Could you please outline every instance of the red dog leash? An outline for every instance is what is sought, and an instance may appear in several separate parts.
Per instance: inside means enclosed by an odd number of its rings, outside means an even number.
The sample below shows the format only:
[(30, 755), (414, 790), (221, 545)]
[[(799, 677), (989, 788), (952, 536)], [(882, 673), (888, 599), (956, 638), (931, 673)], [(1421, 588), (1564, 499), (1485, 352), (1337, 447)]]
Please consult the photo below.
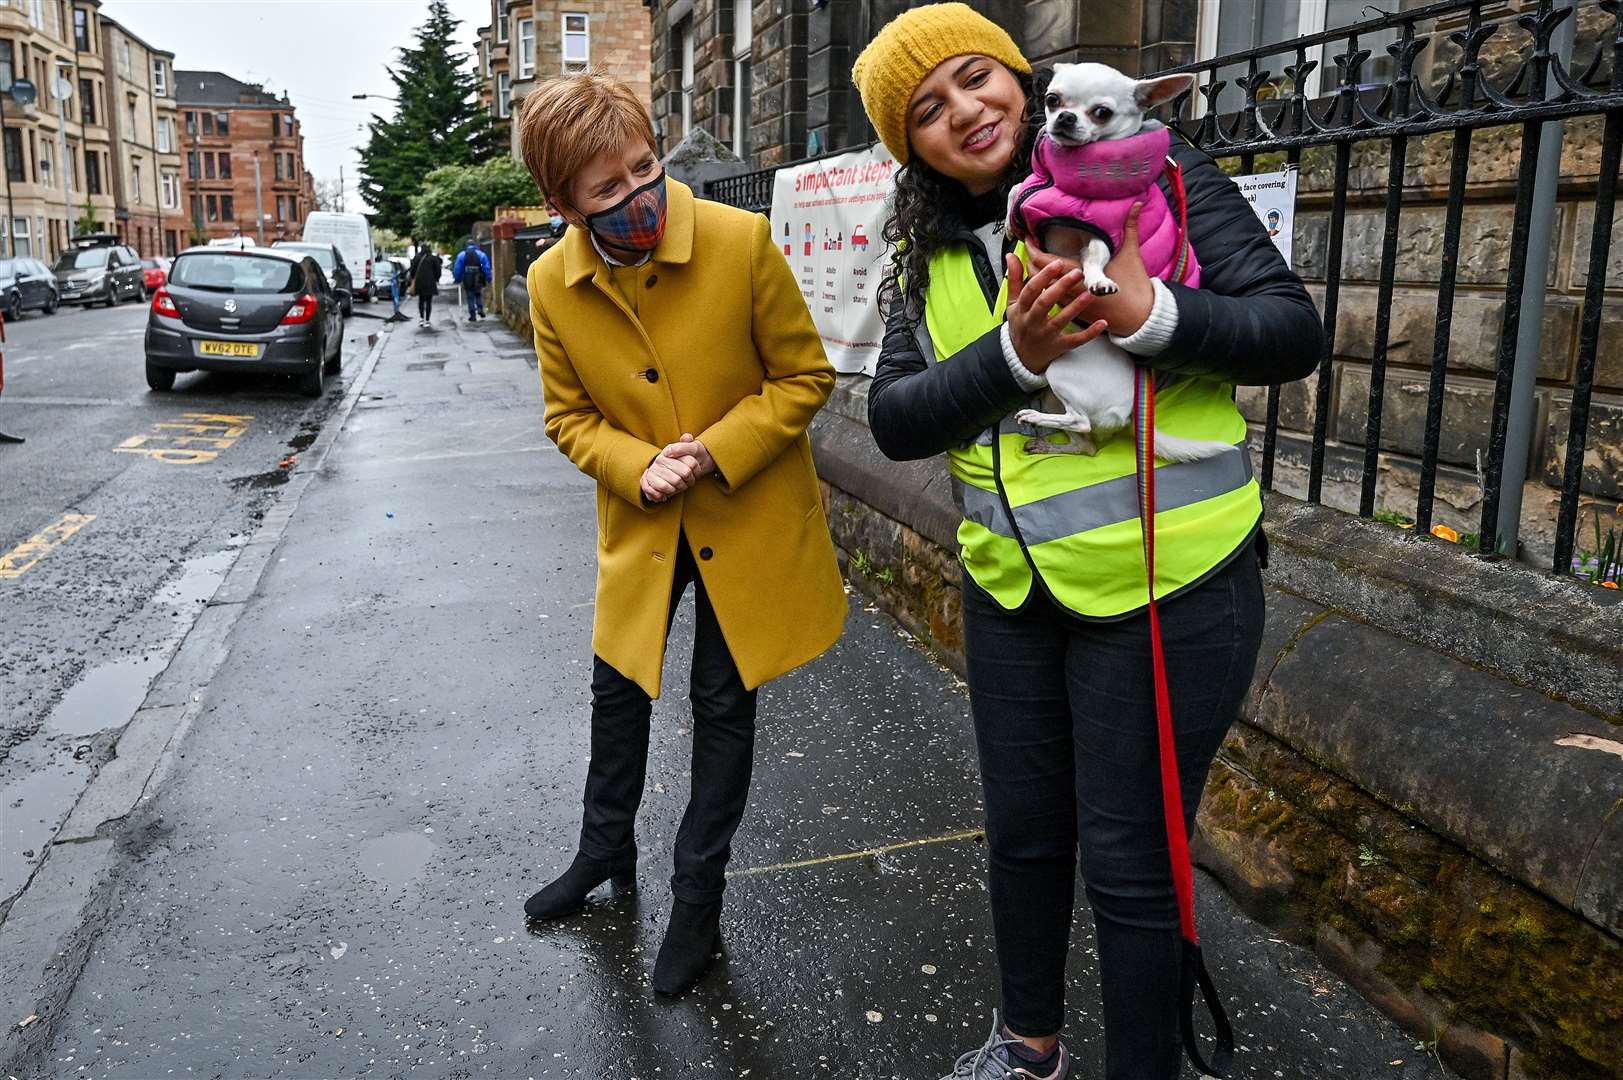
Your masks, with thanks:
[[(1202, 1074), (1224, 1077), (1233, 1060), (1233, 1030), (1204, 962), (1196, 928), (1193, 901), (1194, 879), (1183, 806), (1164, 651), (1155, 593), (1155, 469), (1154, 465), (1155, 391), (1154, 376), (1147, 366), (1139, 365), (1135, 384), (1136, 448), (1140, 517), (1146, 565), (1150, 637), (1164, 817), (1170, 865), (1180, 916), (1182, 967), (1180, 993), (1180, 1016), (1185, 1053)], [(1187, 206), (1180, 168), (1169, 157), (1167, 170), (1174, 195), (1181, 235), (1180, 249), (1172, 280), (1181, 282), (1188, 264)], [(1197, 985), (1214, 1023), (1216, 1044), (1210, 1064), (1204, 1059), (1194, 1027), (1194, 993)]]

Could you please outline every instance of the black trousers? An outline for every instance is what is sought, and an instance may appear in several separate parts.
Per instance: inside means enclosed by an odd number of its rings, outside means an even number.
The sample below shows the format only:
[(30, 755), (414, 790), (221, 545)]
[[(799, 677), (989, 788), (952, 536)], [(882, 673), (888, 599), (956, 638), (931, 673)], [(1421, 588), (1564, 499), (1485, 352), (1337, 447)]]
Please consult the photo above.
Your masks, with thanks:
[(434, 296), (435, 295), (421, 292), (418, 295), (418, 301), (419, 317), (424, 320), (430, 319)]
[[(1096, 930), (1107, 1049), (1106, 1080), (1175, 1080), (1181, 1063), (1178, 1008), (1180, 937), (1164, 827), (1147, 613), (1112, 622), (1083, 622), (1037, 596), (1021, 612), (1007, 613), (966, 576), (963, 595), (968, 676), (986, 805), (990, 892), (1005, 1021), (1018, 1035), (1043, 1036), (1059, 1032), (1064, 1021), (1064, 974), (1071, 927), (1078, 856)], [(1248, 690), (1260, 645), (1265, 609), (1256, 552), (1250, 544), (1209, 579), (1160, 606), (1185, 818), (1191, 830), (1211, 763)]]
[[(676, 837), (672, 891), (677, 898), (692, 903), (708, 903), (722, 898), (732, 839), (746, 806), (752, 770), (757, 693), (745, 688), (731, 657), (684, 535), (680, 543), (670, 601), (671, 614), (690, 581), (695, 587), (696, 623), (689, 701), (694, 719), (689, 801)], [(598, 657), (593, 657), (591, 752), (585, 791), (580, 851), (588, 857), (605, 862), (635, 855), (634, 821), (645, 786), (652, 700), (638, 685)]]

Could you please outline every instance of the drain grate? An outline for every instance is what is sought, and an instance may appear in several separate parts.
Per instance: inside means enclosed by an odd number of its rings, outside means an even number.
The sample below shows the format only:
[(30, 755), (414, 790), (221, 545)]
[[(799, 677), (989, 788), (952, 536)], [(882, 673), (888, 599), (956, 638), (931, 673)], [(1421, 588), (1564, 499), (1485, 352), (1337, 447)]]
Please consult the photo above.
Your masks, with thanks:
[(418, 371), (431, 370), (443, 372), (446, 360), (437, 360), (435, 361), (426, 361), (409, 363), (407, 366), (407, 371)]

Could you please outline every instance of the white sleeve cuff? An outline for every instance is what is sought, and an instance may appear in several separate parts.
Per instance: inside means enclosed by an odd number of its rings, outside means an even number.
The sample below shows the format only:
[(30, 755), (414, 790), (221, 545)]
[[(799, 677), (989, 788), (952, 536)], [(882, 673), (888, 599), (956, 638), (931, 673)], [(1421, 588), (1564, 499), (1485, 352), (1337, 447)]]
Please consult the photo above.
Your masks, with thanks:
[(1176, 300), (1170, 289), (1159, 278), (1152, 278), (1151, 282), (1155, 297), (1151, 312), (1141, 327), (1132, 335), (1124, 337), (1110, 334), (1111, 341), (1125, 351), (1141, 357), (1153, 357), (1165, 351), (1173, 339), (1178, 323), (1178, 312)]
[(1045, 376), (1031, 372), (1025, 367), (1013, 346), (1007, 322), (1000, 329), (1000, 340), (1002, 352), (1010, 371), (1020, 388), (1029, 393), (1034, 393), (1045, 389), (1049, 384)]

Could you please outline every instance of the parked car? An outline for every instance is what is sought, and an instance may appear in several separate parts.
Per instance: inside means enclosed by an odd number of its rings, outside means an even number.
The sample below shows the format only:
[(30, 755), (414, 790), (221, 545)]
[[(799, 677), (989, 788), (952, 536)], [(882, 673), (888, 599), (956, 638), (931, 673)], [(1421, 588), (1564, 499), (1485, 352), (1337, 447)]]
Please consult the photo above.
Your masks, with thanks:
[(323, 374), (340, 370), (344, 325), (340, 310), (350, 302), (349, 291), (332, 285), (316, 259), (307, 252), (262, 248), (240, 251), (204, 246), (181, 251), (170, 268), (167, 284), (154, 294), (145, 335), (146, 379), (153, 391), (172, 390), (177, 372), (196, 370), (264, 372), (295, 375), (301, 393), (313, 398), (321, 395)]
[(374, 261), (374, 285), (379, 299), (388, 299), (392, 294), (392, 284), (396, 274), (400, 276), (402, 296), (405, 295), (407, 284), (406, 278), (407, 264), (405, 260), (385, 256)]
[(4, 298), (1, 302), (7, 320), (16, 321), (25, 310), (43, 310), (48, 316), (56, 311), (60, 301), (55, 276), (45, 264), (31, 257), (0, 259), (0, 287)]
[(307, 243), (329, 243), (337, 247), (346, 265), (356, 277), (354, 291), (360, 299), (369, 302), (378, 294), (376, 286), (376, 256), (372, 242), (370, 224), (363, 214), (316, 211), (310, 213), (306, 220), (301, 240)]
[(345, 291), (346, 295), (342, 310), (343, 317), (352, 315), (352, 296), (354, 289), (353, 276), (341, 252), (335, 245), (328, 243), (312, 243), (278, 240), (273, 243), (272, 248), (312, 256), (334, 287)]
[(253, 239), (245, 236), (237, 235), (238, 236), (216, 238), (209, 240), (207, 246), (228, 248), (236, 250), (246, 250), (255, 247)]
[(169, 259), (162, 257), (154, 257), (141, 260), (143, 272), (143, 281), (149, 293), (165, 284), (170, 263)]
[[(69, 248), (60, 255), (53, 267), (60, 302), (90, 304), (100, 302), (112, 306), (124, 299), (145, 298), (147, 294), (139, 257), (133, 249), (125, 245), (95, 243)], [(79, 238), (76, 243), (85, 240), (93, 238)]]

